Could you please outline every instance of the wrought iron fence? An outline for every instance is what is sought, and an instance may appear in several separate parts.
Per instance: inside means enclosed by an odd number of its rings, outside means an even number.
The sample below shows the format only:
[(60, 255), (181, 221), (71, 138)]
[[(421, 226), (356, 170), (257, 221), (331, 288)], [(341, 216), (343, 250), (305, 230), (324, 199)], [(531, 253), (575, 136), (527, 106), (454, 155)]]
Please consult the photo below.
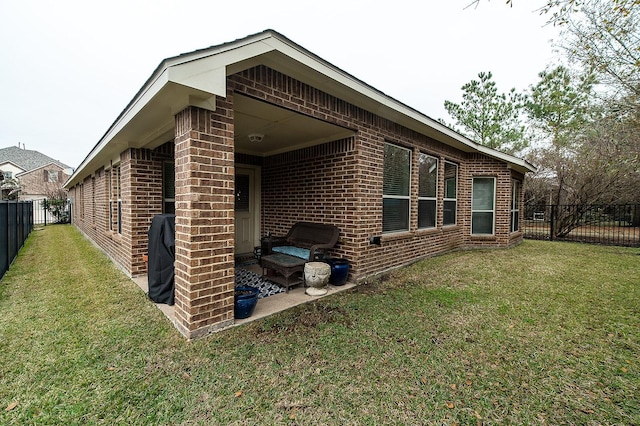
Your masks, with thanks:
[(49, 225), (59, 223), (70, 223), (71, 219), (71, 204), (70, 200), (61, 203), (55, 199), (55, 203), (46, 198), (33, 200), (33, 212), (34, 224)]
[(33, 228), (33, 203), (30, 201), (0, 201), (0, 278), (2, 278), (17, 255)]
[(640, 247), (640, 204), (604, 205), (584, 205), (525, 205), (524, 222), (522, 226), (525, 238), (536, 239), (570, 241), (636, 247)]

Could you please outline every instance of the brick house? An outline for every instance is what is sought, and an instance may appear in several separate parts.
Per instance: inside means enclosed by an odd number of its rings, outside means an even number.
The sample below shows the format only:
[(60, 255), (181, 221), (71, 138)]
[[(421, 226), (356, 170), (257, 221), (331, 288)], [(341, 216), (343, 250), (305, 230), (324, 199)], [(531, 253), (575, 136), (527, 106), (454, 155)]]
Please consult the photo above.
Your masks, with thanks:
[[(19, 199), (24, 200), (39, 200), (50, 196), (63, 188), (63, 184), (68, 179), (72, 172), (70, 167), (35, 150), (29, 150), (15, 146), (0, 149), (0, 170), (4, 175), (6, 179), (15, 179), (20, 185)], [(41, 209), (41, 206), (34, 206), (35, 209)], [(41, 212), (40, 217), (45, 213)]]
[(234, 255), (251, 252), (265, 234), (283, 234), (298, 220), (334, 224), (340, 228), (340, 242), (332, 254), (349, 259), (353, 281), (433, 255), (457, 249), (512, 246), (523, 240), (519, 227), (522, 181), (532, 166), (523, 160), (480, 146), (426, 116), (389, 97), (325, 61), (276, 32), (269, 30), (242, 39), (164, 60), (66, 183), (75, 204), (73, 222), (131, 276), (146, 274), (142, 255), (147, 252), (147, 234), (153, 215), (165, 212), (176, 213), (175, 306), (176, 326), (187, 338), (197, 337), (233, 323)]

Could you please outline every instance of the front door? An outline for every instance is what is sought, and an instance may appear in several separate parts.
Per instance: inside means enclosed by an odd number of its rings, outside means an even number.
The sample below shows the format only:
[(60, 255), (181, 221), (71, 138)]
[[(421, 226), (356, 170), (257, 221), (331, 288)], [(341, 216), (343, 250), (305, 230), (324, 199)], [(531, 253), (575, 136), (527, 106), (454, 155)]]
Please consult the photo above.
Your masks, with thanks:
[(257, 221), (258, 199), (256, 189), (256, 170), (249, 168), (236, 167), (235, 182), (235, 253), (239, 254), (252, 253), (256, 242), (259, 230)]

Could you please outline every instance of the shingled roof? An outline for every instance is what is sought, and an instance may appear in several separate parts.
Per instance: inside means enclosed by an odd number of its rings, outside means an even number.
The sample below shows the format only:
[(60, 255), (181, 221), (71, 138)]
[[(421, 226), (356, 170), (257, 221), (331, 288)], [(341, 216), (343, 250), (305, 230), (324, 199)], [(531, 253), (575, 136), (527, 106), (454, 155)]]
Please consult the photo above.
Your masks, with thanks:
[(69, 166), (37, 151), (24, 149), (14, 146), (4, 148), (0, 148), (0, 164), (7, 162), (10, 162), (16, 166), (21, 168), (26, 171), (30, 171), (47, 165), (53, 163), (65, 169), (70, 169)]

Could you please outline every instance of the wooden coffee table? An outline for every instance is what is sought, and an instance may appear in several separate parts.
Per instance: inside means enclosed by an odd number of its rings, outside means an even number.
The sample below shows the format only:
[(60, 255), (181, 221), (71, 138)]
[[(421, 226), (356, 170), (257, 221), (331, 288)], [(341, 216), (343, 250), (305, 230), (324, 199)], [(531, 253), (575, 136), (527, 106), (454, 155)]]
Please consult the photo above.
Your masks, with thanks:
[[(304, 282), (304, 265), (306, 264), (306, 260), (285, 254), (277, 253), (261, 257), (263, 272), (263, 278), (274, 282), (285, 287), (287, 293), (290, 287)], [(283, 276), (267, 276), (265, 272), (268, 269), (272, 270), (282, 275)]]

